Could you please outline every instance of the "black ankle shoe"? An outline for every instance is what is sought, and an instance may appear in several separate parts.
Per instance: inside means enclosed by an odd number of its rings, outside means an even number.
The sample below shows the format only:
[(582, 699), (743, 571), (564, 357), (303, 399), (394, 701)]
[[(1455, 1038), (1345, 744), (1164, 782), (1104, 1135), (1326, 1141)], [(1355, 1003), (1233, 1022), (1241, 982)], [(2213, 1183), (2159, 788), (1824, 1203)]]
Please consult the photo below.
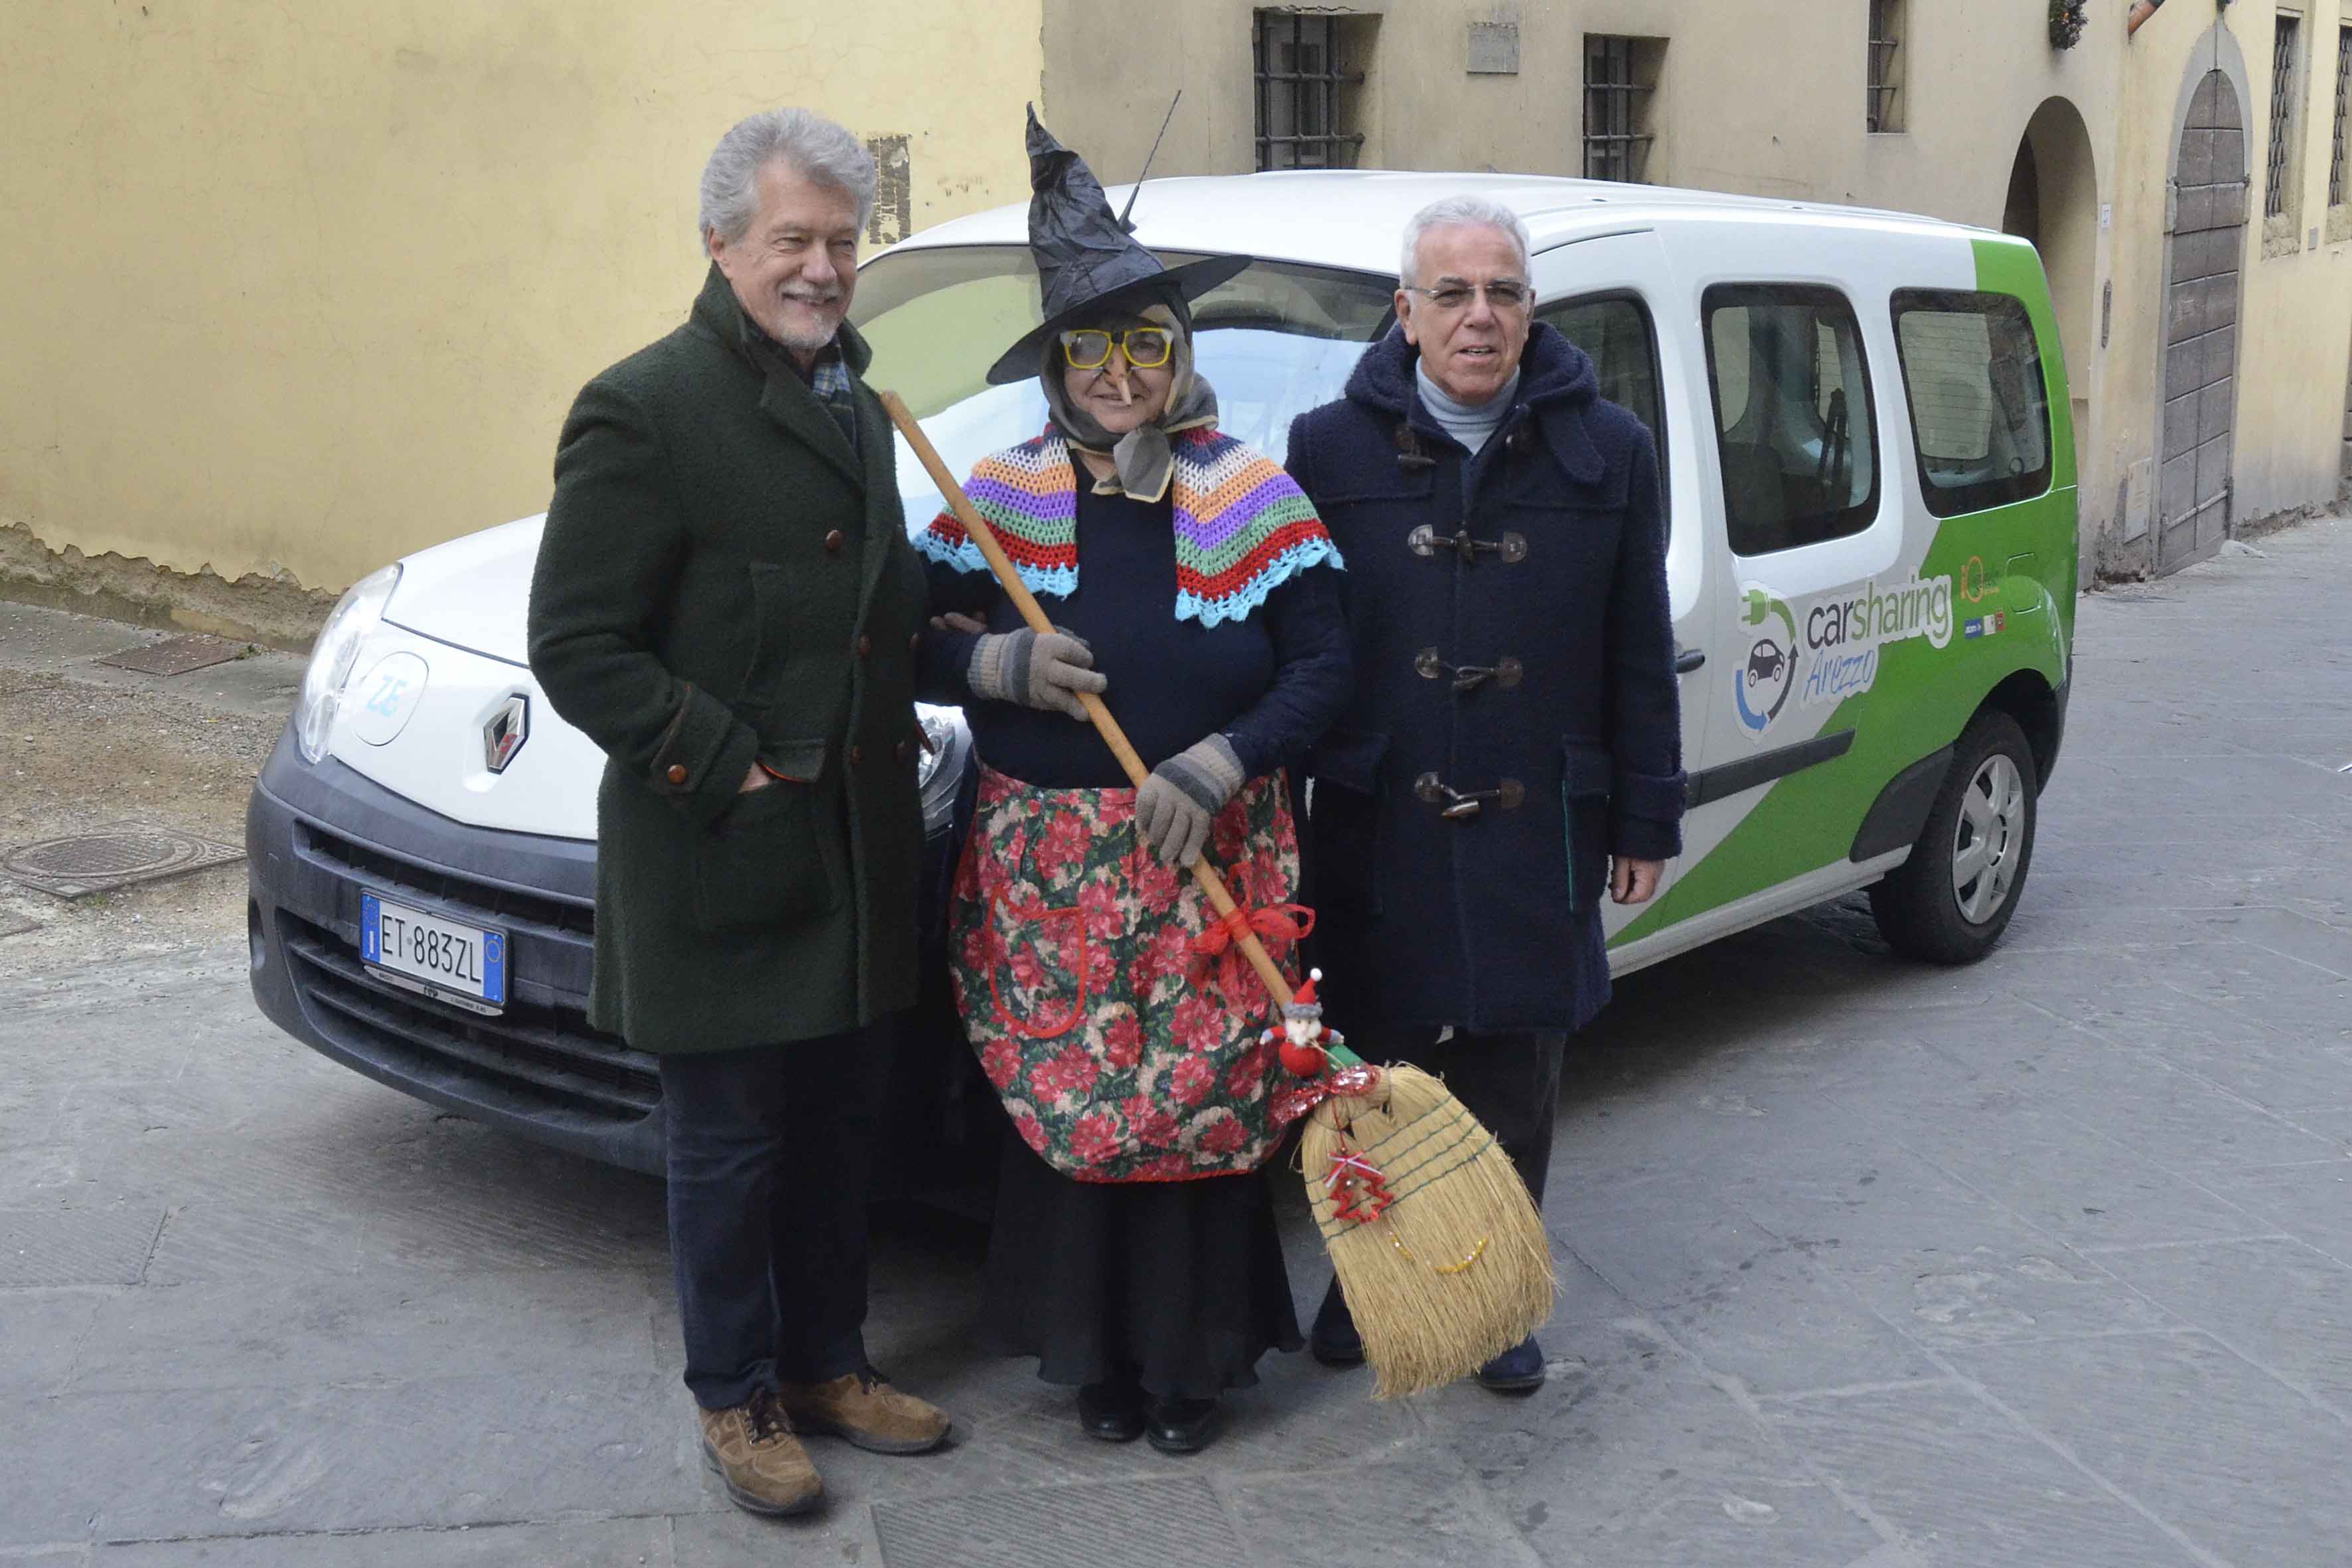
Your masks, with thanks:
[(1486, 1363), (1476, 1373), (1476, 1380), (1484, 1388), (1499, 1393), (1519, 1394), (1530, 1392), (1542, 1386), (1547, 1377), (1547, 1369), (1540, 1345), (1531, 1337)]
[(1087, 1435), (1109, 1442), (1129, 1442), (1145, 1433), (1147, 1395), (1139, 1384), (1127, 1381), (1111, 1381), (1083, 1385), (1076, 1395), (1079, 1424)]
[(1335, 1278), (1328, 1289), (1310, 1330), (1309, 1351), (1318, 1362), (1331, 1367), (1352, 1367), (1361, 1364), (1365, 1358), (1362, 1341)]
[(1152, 1447), (1164, 1453), (1181, 1454), (1196, 1452), (1207, 1447), (1213, 1437), (1219, 1404), (1213, 1399), (1164, 1399), (1152, 1402), (1144, 1432)]

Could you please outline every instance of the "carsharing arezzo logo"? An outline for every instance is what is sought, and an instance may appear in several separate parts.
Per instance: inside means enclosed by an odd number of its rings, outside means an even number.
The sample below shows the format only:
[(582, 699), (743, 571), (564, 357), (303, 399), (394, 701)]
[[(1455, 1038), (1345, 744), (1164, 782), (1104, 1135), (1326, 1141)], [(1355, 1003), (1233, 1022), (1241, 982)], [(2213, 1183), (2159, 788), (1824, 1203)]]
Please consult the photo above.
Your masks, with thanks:
[(1867, 581), (1857, 591), (1812, 604), (1800, 620), (1786, 603), (1767, 589), (1751, 585), (1745, 590), (1744, 625), (1759, 630), (1733, 682), (1736, 709), (1742, 725), (1760, 736), (1779, 716), (1793, 691), (1803, 707), (1834, 703), (1874, 688), (1885, 646), (1921, 637), (1937, 650), (1948, 646), (1954, 634), (1953, 580), (1946, 575), (1925, 579), (1915, 577), (1883, 587)]
[[(1753, 732), (1760, 735), (1780, 714), (1796, 683), (1797, 627), (1788, 605), (1760, 587), (1749, 587), (1746, 592), (1745, 626), (1761, 629), (1748, 648), (1742, 667), (1734, 672), (1732, 683), (1737, 710), (1742, 724)], [(1778, 629), (1766, 624), (1777, 617)]]

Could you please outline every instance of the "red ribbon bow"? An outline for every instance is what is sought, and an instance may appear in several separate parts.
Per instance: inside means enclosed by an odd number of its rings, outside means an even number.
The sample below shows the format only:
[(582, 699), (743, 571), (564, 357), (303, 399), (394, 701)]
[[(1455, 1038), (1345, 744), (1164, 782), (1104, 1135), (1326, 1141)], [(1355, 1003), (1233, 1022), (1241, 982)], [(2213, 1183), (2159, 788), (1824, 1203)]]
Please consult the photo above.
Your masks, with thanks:
[(1217, 982), (1229, 1000), (1244, 994), (1248, 980), (1237, 939), (1244, 930), (1253, 931), (1278, 957), (1280, 946), (1303, 940), (1315, 927), (1314, 910), (1299, 904), (1282, 904), (1250, 910), (1237, 905), (1232, 913), (1214, 918), (1190, 943), (1192, 952), (1210, 961), (1216, 970)]

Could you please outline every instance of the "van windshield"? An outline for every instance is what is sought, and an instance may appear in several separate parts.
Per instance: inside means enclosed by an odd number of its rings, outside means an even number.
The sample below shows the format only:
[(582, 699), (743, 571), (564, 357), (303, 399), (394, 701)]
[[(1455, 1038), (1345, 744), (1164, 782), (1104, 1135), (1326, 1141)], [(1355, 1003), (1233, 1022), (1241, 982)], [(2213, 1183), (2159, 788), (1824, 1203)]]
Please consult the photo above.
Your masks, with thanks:
[[(1042, 318), (1035, 268), (1025, 245), (905, 249), (876, 258), (860, 272), (852, 319), (874, 350), (870, 384), (899, 392), (951, 470), (963, 475), (984, 455), (1034, 437), (1047, 419), (1045, 399), (1034, 379), (990, 387), (985, 375), (1001, 353)], [(1383, 276), (1261, 261), (1193, 302), (1196, 364), (1218, 393), (1221, 428), (1281, 463), (1294, 416), (1338, 396), (1366, 344), (1385, 330), (1391, 316), (1394, 280)], [(910, 531), (927, 525), (941, 506), (939, 492), (902, 439), (898, 442), (898, 478)], [(1199, 258), (1200, 252), (1159, 252), (1171, 266)]]

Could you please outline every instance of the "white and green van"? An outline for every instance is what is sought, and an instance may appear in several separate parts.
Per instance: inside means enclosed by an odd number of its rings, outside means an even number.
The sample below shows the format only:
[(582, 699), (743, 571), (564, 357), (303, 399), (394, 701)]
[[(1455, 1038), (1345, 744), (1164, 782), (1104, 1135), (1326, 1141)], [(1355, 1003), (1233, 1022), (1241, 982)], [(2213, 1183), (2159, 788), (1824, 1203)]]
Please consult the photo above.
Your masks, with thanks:
[[(2031, 858), (2038, 794), (2055, 760), (2064, 715), (2077, 567), (2074, 447), (2063, 362), (2042, 266), (2023, 241), (1918, 216), (1601, 183), (1493, 175), (1307, 172), (1154, 182), (1137, 205), (1138, 237), (1170, 257), (1247, 248), (1260, 262), (1195, 306), (1202, 369), (1218, 388), (1227, 430), (1280, 458), (1292, 415), (1336, 396), (1364, 343), (1386, 331), (1404, 220), (1439, 195), (1474, 192), (1518, 211), (1532, 236), (1538, 314), (1593, 356), (1603, 395), (1638, 414), (1658, 439), (1670, 516), (1669, 586), (1679, 646), (1690, 806), (1685, 847), (1651, 905), (1610, 909), (1612, 964), (1618, 973), (1864, 886), (1890, 944), (1917, 957), (1960, 963), (1987, 952), (2014, 910)], [(1035, 385), (984, 387), (992, 344), (1012, 339), (1036, 310), (1020, 206), (931, 229), (868, 264), (856, 315), (876, 348), (875, 374), (901, 385), (953, 467), (1034, 432), (1045, 414)], [(935, 509), (937, 494), (910, 458), (900, 468), (911, 526)]]
[[(2040, 264), (2022, 242), (1918, 217), (1615, 184), (1493, 175), (1297, 172), (1154, 182), (1135, 207), (1139, 238), (1171, 257), (1244, 250), (1261, 259), (1197, 305), (1199, 363), (1218, 389), (1224, 427), (1279, 459), (1294, 415), (1337, 396), (1365, 345), (1387, 331), (1402, 226), (1437, 196), (1474, 191), (1515, 207), (1532, 234), (1539, 313), (1593, 355), (1604, 394), (1648, 423), (1663, 455), (1692, 815), (1659, 899), (1637, 910), (1610, 907), (1612, 962), (1620, 973), (1861, 887), (1899, 951), (1950, 963), (1981, 955), (2016, 909), (2064, 714), (2076, 574), (2074, 443), (2061, 351)], [(299, 709), (257, 784), (248, 815), (254, 994), (270, 1018), (333, 1059), (450, 1110), (602, 1160), (662, 1169), (656, 1063), (585, 1022), (593, 921), (596, 749), (542, 701), (524, 655), (525, 605), (542, 519), (528, 518), (415, 552), (356, 584), (321, 630)], [(957, 471), (1043, 426), (1036, 384), (989, 388), (985, 369), (1038, 315), (1023, 205), (945, 223), (877, 257), (861, 270), (853, 315), (875, 345), (874, 379), (904, 394)], [(970, 739), (954, 710), (928, 710), (922, 780), (933, 905), (945, 887)], [(499, 958), (478, 973), (397, 973), (369, 942), (369, 924), (390, 910)], [(908, 1083), (952, 1084), (932, 1053), (966, 1057), (937, 983), (900, 1058)], [(910, 529), (926, 525), (939, 502), (920, 467), (902, 449), (899, 474)]]

